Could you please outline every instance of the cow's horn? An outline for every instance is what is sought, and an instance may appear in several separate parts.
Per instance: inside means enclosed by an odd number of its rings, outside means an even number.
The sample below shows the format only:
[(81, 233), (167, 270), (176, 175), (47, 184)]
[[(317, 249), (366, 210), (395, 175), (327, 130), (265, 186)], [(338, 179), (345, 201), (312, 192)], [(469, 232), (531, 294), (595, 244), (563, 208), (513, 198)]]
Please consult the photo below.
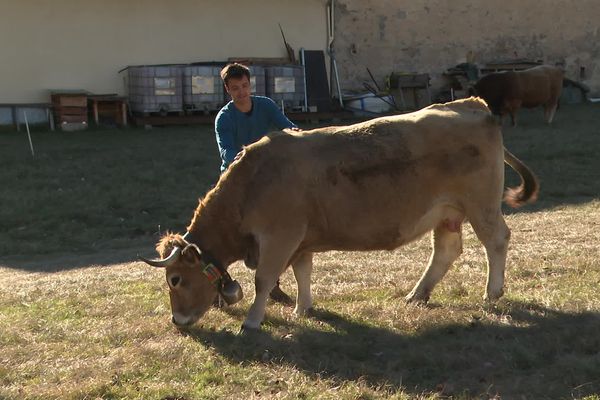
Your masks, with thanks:
[(140, 260), (152, 266), (157, 267), (168, 267), (172, 265), (179, 257), (182, 251), (181, 247), (176, 246), (168, 257), (164, 259), (155, 259), (153, 260), (147, 259), (141, 256), (138, 256)]
[(198, 246), (196, 244), (190, 243), (183, 249), (182, 254), (184, 254), (190, 249), (191, 249), (195, 250), (198, 256), (201, 256), (202, 253)]

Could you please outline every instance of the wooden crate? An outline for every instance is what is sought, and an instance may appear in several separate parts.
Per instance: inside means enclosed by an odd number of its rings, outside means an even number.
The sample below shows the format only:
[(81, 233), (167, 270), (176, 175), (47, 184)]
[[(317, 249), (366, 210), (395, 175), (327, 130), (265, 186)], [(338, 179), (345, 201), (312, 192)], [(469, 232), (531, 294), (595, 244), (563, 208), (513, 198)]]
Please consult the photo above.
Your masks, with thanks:
[(68, 92), (62, 93), (58, 92), (51, 95), (51, 96), (55, 119), (56, 124), (60, 126), (70, 123), (87, 125), (88, 121), (87, 93), (74, 93)]
[(87, 94), (54, 94), (50, 97), (52, 97), (52, 102), (55, 106), (70, 107), (87, 107)]

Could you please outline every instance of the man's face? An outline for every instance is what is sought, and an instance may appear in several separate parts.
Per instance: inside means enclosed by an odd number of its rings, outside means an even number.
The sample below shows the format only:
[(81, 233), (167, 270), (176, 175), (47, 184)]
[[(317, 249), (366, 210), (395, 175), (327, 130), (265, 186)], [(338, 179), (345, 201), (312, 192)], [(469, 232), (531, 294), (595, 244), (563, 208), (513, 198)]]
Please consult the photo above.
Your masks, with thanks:
[(227, 83), (225, 87), (227, 92), (231, 97), (234, 103), (244, 103), (250, 99), (251, 91), (251, 87), (249, 79), (245, 75), (241, 78), (229, 78)]

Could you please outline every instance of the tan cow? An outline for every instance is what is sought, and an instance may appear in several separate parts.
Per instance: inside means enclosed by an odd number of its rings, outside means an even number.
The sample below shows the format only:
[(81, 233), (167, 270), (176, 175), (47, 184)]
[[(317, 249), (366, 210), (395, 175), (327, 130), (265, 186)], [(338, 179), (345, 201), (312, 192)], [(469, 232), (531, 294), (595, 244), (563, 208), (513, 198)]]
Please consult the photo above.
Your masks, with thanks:
[(488, 261), (488, 277), (485, 298), (496, 301), (503, 293), (505, 263), (510, 232), (504, 221), (501, 210), (504, 180), (504, 161), (516, 170), (522, 178), (521, 187), (508, 190), (505, 200), (514, 207), (536, 198), (538, 187), (536, 178), (527, 167), (504, 149), (500, 128), (483, 101), (476, 97), (445, 104), (436, 104), (411, 114), (383, 117), (354, 125), (275, 134), (247, 147), (240, 158), (234, 162), (215, 187), (199, 203), (185, 237), (169, 234), (156, 245), (162, 260), (143, 260), (152, 265), (166, 268), (174, 324), (189, 325), (198, 320), (210, 307), (219, 292), (231, 303), (240, 298), (240, 289), (225, 271), (235, 260), (245, 260), (250, 265), (256, 264), (254, 301), (243, 324), (243, 328), (259, 328), (264, 316), (267, 297), (282, 272), (291, 263), (297, 283), (296, 314), (303, 315), (312, 305), (311, 289), (312, 253), (333, 250), (392, 250), (433, 230), (433, 254), (423, 275), (406, 300), (427, 302), (433, 289), (462, 251), (461, 224), (467, 219), (486, 249)]
[(548, 124), (552, 122), (562, 90), (564, 72), (560, 68), (547, 65), (542, 65), (521, 71), (508, 71), (492, 73), (484, 76), (474, 85), (475, 94), (485, 100), (493, 113), (502, 117), (507, 113), (511, 116), (512, 125), (516, 126), (516, 113), (520, 107), (531, 108), (540, 106), (544, 108), (545, 119)]

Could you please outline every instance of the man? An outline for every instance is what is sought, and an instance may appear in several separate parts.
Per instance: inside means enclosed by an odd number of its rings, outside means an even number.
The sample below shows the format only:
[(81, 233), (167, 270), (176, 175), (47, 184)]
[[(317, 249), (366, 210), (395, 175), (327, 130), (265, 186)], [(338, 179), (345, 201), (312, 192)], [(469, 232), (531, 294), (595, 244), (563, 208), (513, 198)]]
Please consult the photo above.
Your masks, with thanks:
[[(215, 127), (216, 139), (222, 161), (220, 169), (221, 173), (225, 171), (243, 147), (257, 141), (274, 128), (280, 129), (289, 128), (296, 130), (301, 130), (287, 118), (276, 105), (274, 101), (267, 97), (251, 95), (250, 70), (244, 65), (237, 63), (225, 65), (220, 74), (227, 92), (233, 99), (219, 111), (215, 120)], [(270, 294), (271, 299), (285, 303), (292, 303), (291, 298), (281, 290), (278, 279), (277, 284)]]
[(238, 63), (226, 65), (220, 73), (227, 92), (233, 99), (221, 109), (216, 118), (215, 123), (216, 138), (222, 160), (221, 172), (225, 171), (244, 145), (248, 145), (260, 139), (274, 128), (281, 129), (288, 128), (299, 130), (281, 111), (277, 106), (274, 101), (267, 97), (251, 95), (250, 72), (248, 68)]

